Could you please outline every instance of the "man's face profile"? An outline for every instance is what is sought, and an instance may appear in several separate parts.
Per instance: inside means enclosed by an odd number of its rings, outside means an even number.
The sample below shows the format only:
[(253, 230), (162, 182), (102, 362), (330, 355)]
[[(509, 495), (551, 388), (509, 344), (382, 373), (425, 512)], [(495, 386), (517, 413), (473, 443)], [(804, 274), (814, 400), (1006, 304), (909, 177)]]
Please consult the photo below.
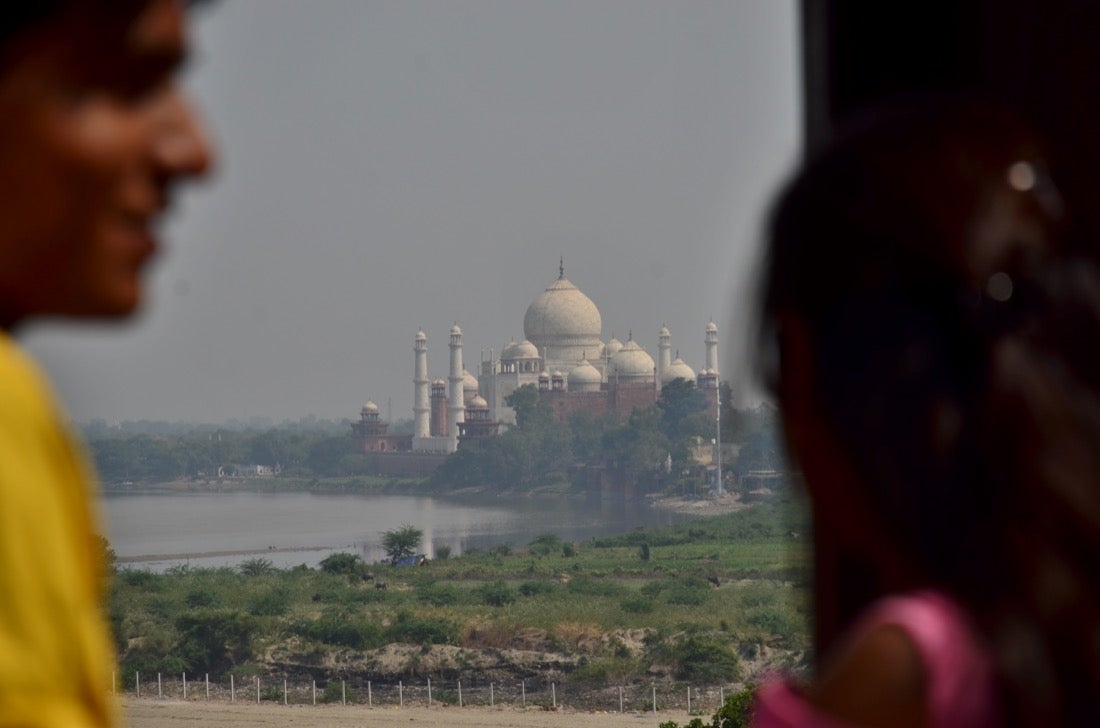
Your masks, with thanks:
[(33, 315), (124, 316), (142, 303), (141, 271), (156, 250), (155, 224), (167, 206), (173, 181), (204, 173), (210, 162), (210, 151), (203, 133), (173, 78), (187, 53), (185, 10), (177, 0), (71, 0), (55, 13), (11, 38), (0, 59), (0, 248), (0, 326), (6, 328)]

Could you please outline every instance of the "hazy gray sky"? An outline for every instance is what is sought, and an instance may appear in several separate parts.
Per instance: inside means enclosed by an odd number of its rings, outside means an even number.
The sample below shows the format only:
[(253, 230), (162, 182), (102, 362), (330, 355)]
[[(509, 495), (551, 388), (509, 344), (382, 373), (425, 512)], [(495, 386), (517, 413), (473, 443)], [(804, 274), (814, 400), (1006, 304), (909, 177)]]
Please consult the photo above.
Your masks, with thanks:
[(421, 326), (429, 337), (430, 375), (446, 376), (448, 330), (456, 321), (463, 327), (467, 368), (475, 372), (480, 350), (523, 338), (522, 319), (529, 302), (556, 278), (560, 255), (568, 276), (603, 313), (604, 339), (632, 334), (653, 356), (662, 323), (689, 365), (701, 366), (704, 326), (711, 317), (721, 327), (723, 376), (737, 378), (732, 347), (745, 337), (746, 294), (767, 202), (799, 153), (797, 15), (793, 0), (650, 1), (598, 0), (504, 1), (230, 0), (199, 11), (196, 17), (196, 58), (188, 80), (221, 148), (220, 170), (211, 182), (184, 195), (165, 236), (170, 244), (152, 272), (147, 312), (129, 325), (94, 328), (39, 324), (23, 338), (46, 366), (75, 418), (199, 420), (356, 416), (365, 399), (392, 405), (395, 419), (412, 416), (412, 337)]

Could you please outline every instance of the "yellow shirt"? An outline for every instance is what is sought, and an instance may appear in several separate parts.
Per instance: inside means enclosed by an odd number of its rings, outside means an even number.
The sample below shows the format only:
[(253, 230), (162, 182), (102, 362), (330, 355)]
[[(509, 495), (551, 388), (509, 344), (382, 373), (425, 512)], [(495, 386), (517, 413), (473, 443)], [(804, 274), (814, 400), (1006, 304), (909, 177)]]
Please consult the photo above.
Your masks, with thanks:
[(0, 333), (0, 726), (84, 727), (113, 725), (115, 716), (110, 694), (114, 654), (101, 611), (104, 575), (97, 543), (94, 494), (84, 459), (61, 420), (49, 386), (33, 362), (5, 335)]

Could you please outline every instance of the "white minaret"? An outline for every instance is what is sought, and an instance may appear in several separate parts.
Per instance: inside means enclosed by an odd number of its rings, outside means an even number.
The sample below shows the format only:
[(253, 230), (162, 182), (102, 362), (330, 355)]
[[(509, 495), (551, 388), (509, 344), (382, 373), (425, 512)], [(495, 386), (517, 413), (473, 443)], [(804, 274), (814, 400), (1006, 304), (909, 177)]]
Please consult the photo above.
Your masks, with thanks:
[(430, 436), (429, 417), (429, 386), (427, 356), (427, 338), (424, 332), (421, 330), (416, 333), (414, 344), (414, 439), (426, 438)]
[(459, 430), (458, 423), (464, 422), (464, 406), (462, 346), (461, 338), (463, 333), (456, 323), (451, 329), (450, 338), (450, 367), (448, 397), (448, 436), (450, 440), (449, 451), (453, 452), (457, 450), (457, 446)]
[(659, 387), (665, 372), (671, 364), (670, 348), (670, 331), (663, 325), (659, 332), (657, 371), (657, 382)]
[(705, 363), (705, 367), (716, 375), (718, 372), (718, 329), (715, 323), (712, 321), (706, 325), (705, 334), (705, 344), (706, 350)]

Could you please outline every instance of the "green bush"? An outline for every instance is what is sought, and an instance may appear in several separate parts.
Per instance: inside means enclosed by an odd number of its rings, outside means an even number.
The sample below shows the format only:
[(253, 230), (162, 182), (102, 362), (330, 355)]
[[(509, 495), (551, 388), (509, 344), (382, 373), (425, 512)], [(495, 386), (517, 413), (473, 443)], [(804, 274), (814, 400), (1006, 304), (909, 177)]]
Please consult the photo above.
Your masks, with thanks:
[(190, 608), (201, 608), (222, 606), (224, 601), (222, 592), (216, 589), (209, 587), (198, 587), (189, 591), (184, 598), (184, 603)]
[(319, 565), (322, 571), (332, 574), (359, 575), (364, 571), (365, 565), (361, 557), (355, 554), (341, 552), (330, 555), (321, 561)]
[(647, 614), (652, 612), (655, 608), (652, 600), (643, 596), (634, 596), (623, 599), (620, 603), (621, 609), (625, 612), (635, 614)]
[(259, 616), (280, 616), (286, 614), (290, 606), (290, 594), (286, 588), (280, 586), (271, 589), (252, 598), (249, 602), (249, 610), (251, 614)]
[(420, 591), (418, 595), (419, 600), (431, 605), (438, 607), (456, 605), (460, 600), (460, 596), (458, 591), (452, 584), (432, 584)]
[(528, 597), (551, 594), (555, 591), (555, 585), (546, 581), (536, 581), (532, 580), (521, 583), (518, 588), (519, 593), (523, 596)]
[(558, 551), (562, 548), (563, 542), (556, 534), (551, 533), (547, 533), (537, 536), (530, 544), (528, 549), (531, 554), (537, 556), (547, 556)]
[(485, 585), (479, 589), (479, 594), (483, 602), (487, 605), (497, 607), (501, 607), (513, 603), (516, 599), (515, 591), (503, 581), (496, 581)]
[(419, 644), (456, 644), (458, 639), (458, 630), (455, 624), (447, 620), (434, 618), (417, 618), (403, 612), (398, 614), (397, 619), (385, 632), (385, 641)]
[(213, 675), (220, 675), (235, 663), (251, 658), (253, 640), (257, 632), (257, 624), (254, 618), (240, 613), (211, 610), (185, 615), (177, 619), (175, 625), (180, 637), (175, 651), (189, 672), (207, 672)]
[(368, 649), (381, 646), (385, 643), (382, 629), (375, 624), (357, 620), (350, 620), (332, 617), (327, 617), (319, 620), (299, 622), (292, 627), (292, 632), (308, 639), (327, 644), (355, 649)]
[(263, 558), (254, 558), (242, 562), (238, 567), (241, 574), (252, 577), (263, 576), (267, 576), (276, 573), (277, 569), (269, 559)]

